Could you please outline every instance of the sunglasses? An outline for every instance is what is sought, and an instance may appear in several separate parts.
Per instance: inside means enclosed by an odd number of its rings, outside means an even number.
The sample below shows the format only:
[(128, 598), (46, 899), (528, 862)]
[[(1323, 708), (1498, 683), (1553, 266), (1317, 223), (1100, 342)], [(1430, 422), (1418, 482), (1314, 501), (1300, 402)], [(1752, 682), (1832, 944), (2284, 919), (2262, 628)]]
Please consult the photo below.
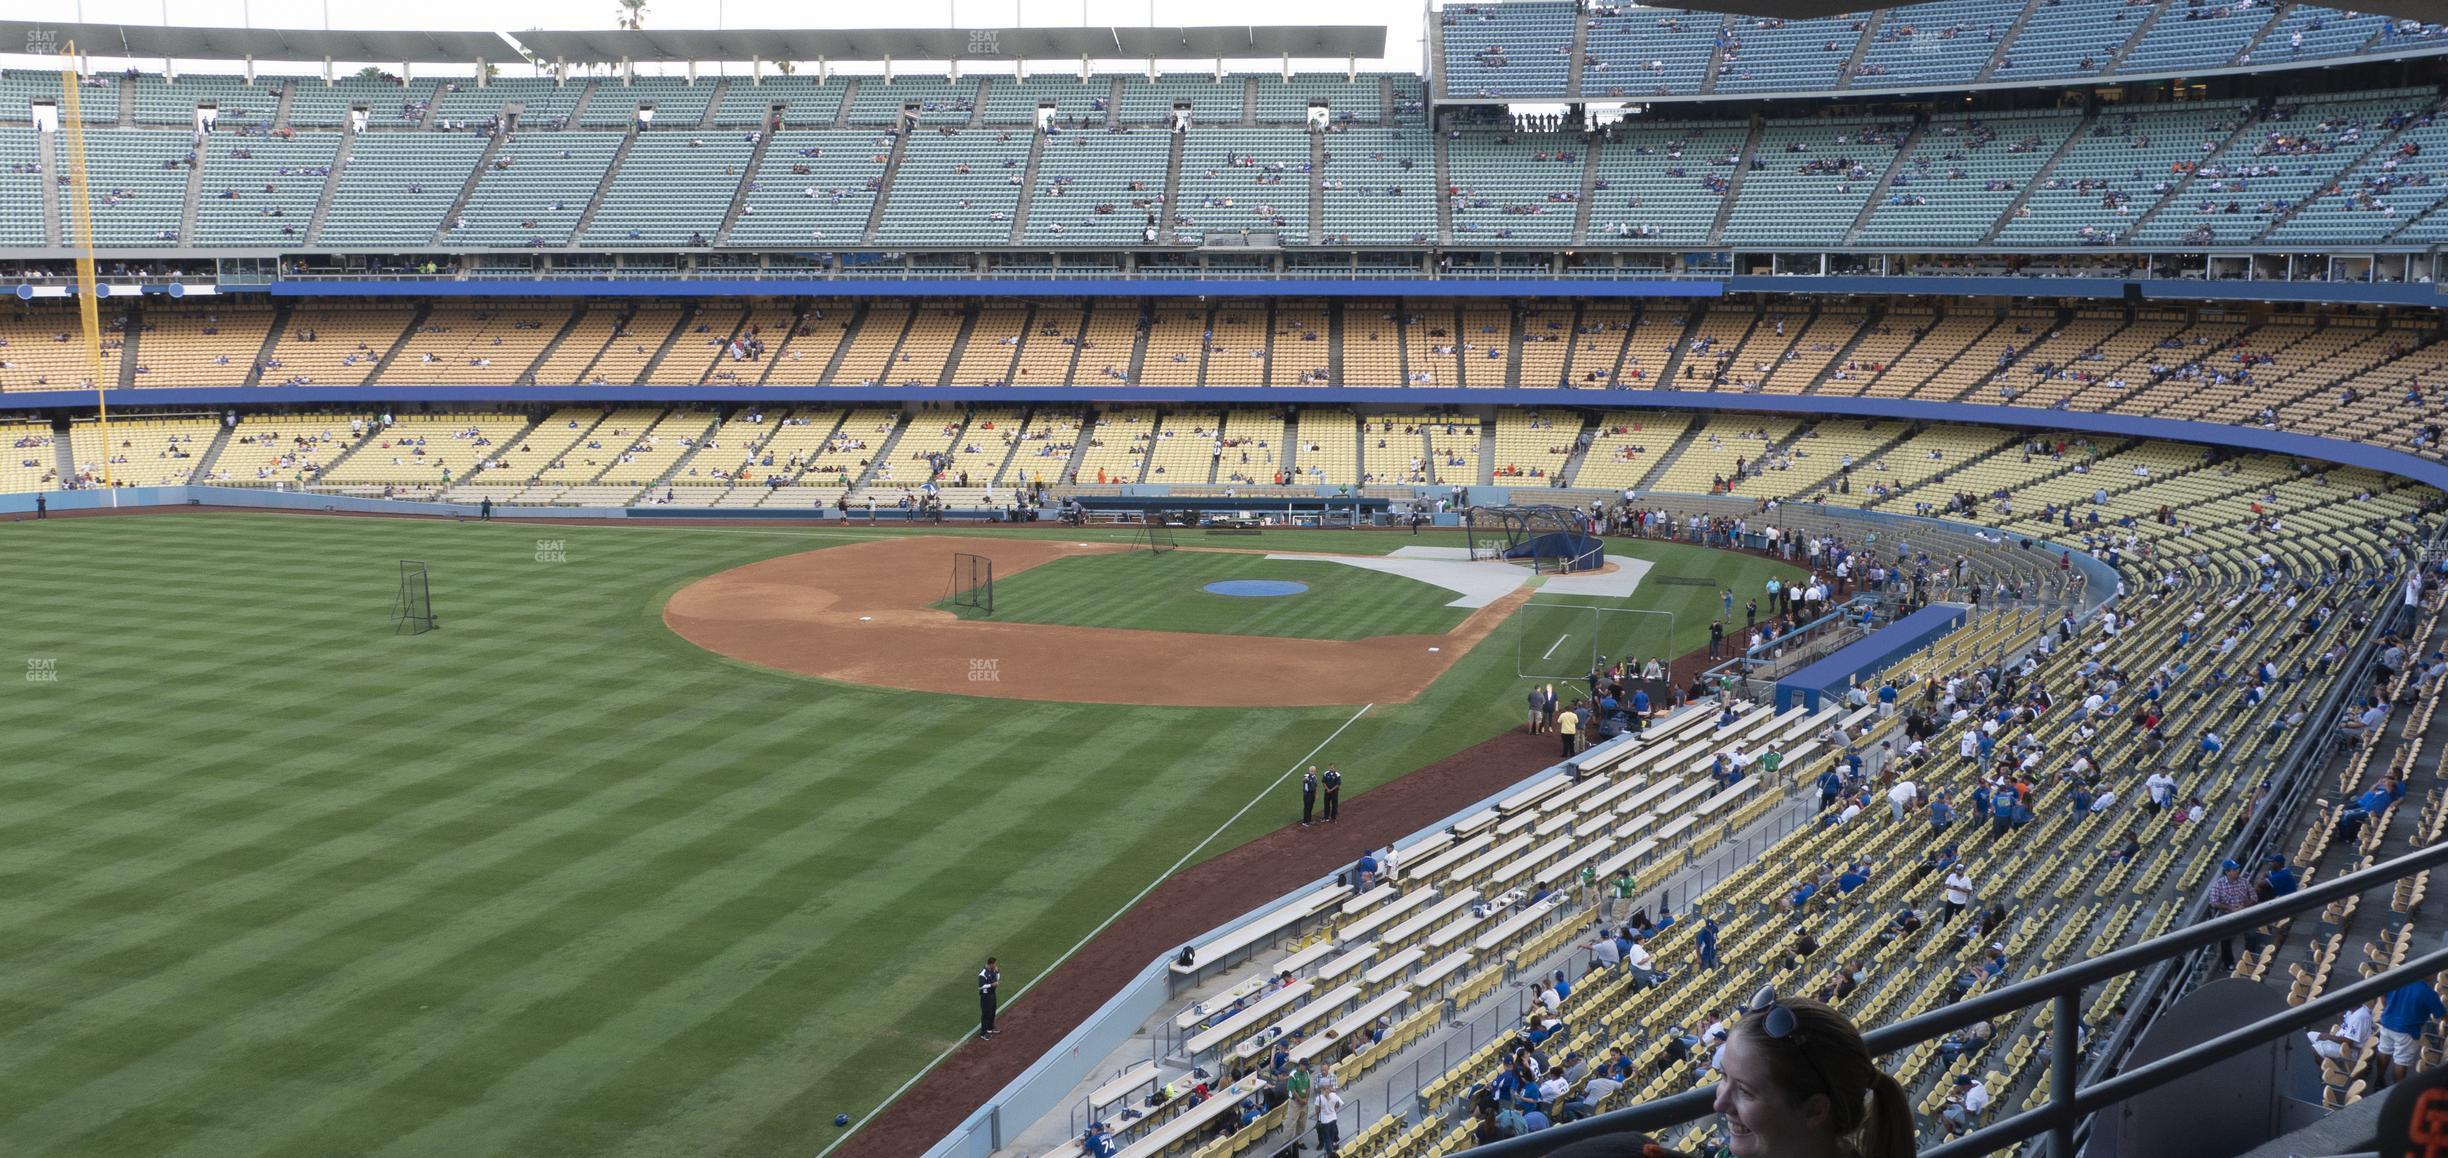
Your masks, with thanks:
[[(1760, 1015), (1761, 1030), (1769, 1039), (1806, 1047), (1809, 1036), (1800, 1030), (1798, 1019), (1792, 1008), (1781, 1002), (1773, 985), (1759, 989), (1744, 1010), (1744, 1015)], [(1819, 1084), (1820, 1089), (1834, 1099), (1835, 1089), (1806, 1048), (1796, 1050)]]

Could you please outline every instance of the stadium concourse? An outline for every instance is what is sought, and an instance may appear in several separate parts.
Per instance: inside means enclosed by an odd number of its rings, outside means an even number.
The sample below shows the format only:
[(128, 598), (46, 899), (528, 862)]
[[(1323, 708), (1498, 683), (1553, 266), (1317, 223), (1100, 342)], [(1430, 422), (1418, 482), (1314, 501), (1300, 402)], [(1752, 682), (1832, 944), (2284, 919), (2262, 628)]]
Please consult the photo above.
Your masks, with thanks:
[[(2143, 1090), (2082, 1125), (2094, 1146), (2182, 1117), (2201, 1153), (2237, 1153), (2327, 1114), (2354, 1121), (2401, 1072), (2443, 1062), (2439, 1024), (2358, 986), (2433, 983), (2426, 870), (2180, 954), (2159, 940), (2448, 837), (2438, 693), (2448, 678), (2448, 348), (2438, 316), (2448, 222), (2448, 28), (2397, 16), (2255, 0), (1942, 0), (1810, 20), (1553, 0), (1432, 6), (1422, 70), (1387, 66), (1383, 28), (337, 32), (2, 23), (0, 128), (0, 518), (201, 505), (619, 526), (717, 523), (861, 541), (671, 578), (649, 612), (669, 632), (767, 668), (945, 696), (981, 638), (1094, 671), (1045, 699), (1163, 711), (1406, 704), (1473, 660), (1507, 613), (1573, 580), (1506, 571), (1502, 590), (1415, 633), (1180, 643), (1145, 630), (958, 617), (928, 602), (956, 533), (999, 545), (1006, 593), (1079, 557), (1124, 558), (1119, 530), (1054, 539), (1047, 524), (1215, 523), (1220, 531), (1468, 526), (1462, 508), (1555, 505), (1624, 549), (1770, 554), (1825, 586), (1824, 617), (1795, 609), (1797, 583), (1707, 597), (1722, 636), (1656, 673), (1600, 667), (1565, 698), (1616, 699), (1572, 763), (1545, 731), (1461, 737), (1360, 799), (1357, 839), (1288, 827), (1177, 865), (1063, 959), (1011, 965), (1003, 1035), (964, 1043), (951, 1022), (868, 1027), (912, 1066), (871, 1089), (812, 1074), (783, 1100), (844, 1100), (840, 1155), (1274, 1154), (1316, 1134), (1331, 1066), (1342, 1155), (1428, 1158), (1639, 1106), (1684, 1150), (1724, 1142), (1701, 1108), (1657, 1105), (1715, 1082), (1717, 1033), (1759, 987), (1821, 998), (1874, 1031), (2007, 995), (2039, 995), (1879, 1056), (1911, 1096), (1921, 1146), (2072, 1156), (2037, 1118), (2248, 1006), (2290, 1023), (2265, 1075), (2228, 1084), (2255, 1113), (2172, 1113)], [(2176, 968), (2124, 970), (2057, 1003), (2033, 987), (2142, 945)], [(877, 957), (996, 950), (966, 932), (907, 946), (863, 925)], [(908, 664), (888, 678), (838, 644), (889, 627)], [(711, 1113), (680, 1149), (746, 1145)], [(1033, 669), (995, 710), (1030, 708)], [(1658, 693), (1633, 736), (1631, 692)]]

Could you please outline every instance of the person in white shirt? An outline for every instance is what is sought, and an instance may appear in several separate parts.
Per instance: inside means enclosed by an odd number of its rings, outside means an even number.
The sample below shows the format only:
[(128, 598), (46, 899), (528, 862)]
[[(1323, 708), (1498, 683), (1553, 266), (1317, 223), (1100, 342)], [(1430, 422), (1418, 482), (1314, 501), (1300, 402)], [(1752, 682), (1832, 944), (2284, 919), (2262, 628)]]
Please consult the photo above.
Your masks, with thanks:
[(1841, 824), (1848, 823), (1863, 812), (1863, 797), (1856, 797), (1848, 800), (1846, 805), (1837, 818), (1836, 823)]
[(1891, 816), (1893, 820), (1902, 821), (1918, 796), (1917, 786), (1911, 780), (1901, 780), (1888, 790), (1887, 796), (1891, 806)]
[(1949, 912), (1949, 920), (1965, 911), (1970, 905), (1974, 897), (1974, 883), (1967, 870), (1959, 864), (1950, 870), (1944, 881), (1942, 899)]
[(1321, 1151), (1330, 1155), (1336, 1153), (1339, 1145), (1339, 1126), (1337, 1119), (1344, 1100), (1335, 1089), (1322, 1087), (1312, 1096), (1311, 1109), (1317, 1138)]
[(1956, 1079), (1954, 1091), (1941, 1113), (1951, 1137), (1967, 1132), (1992, 1100), (1983, 1082), (1968, 1075)]
[(1566, 1092), (1570, 1085), (1559, 1071), (1551, 1071), (1550, 1076), (1538, 1086), (1540, 1102), (1552, 1104)]
[(2170, 806), (2173, 802), (2173, 795), (2178, 783), (2164, 771), (2155, 771), (2145, 780), (2145, 787), (2148, 797), (2148, 802), (2153, 811)]
[(1595, 967), (1610, 968), (1622, 961), (1622, 955), (1615, 939), (1602, 924), (1595, 928), (1595, 939), (1584, 947), (1591, 951)]
[(1663, 978), (1663, 974), (1657, 968), (1654, 954), (1646, 947), (1645, 936), (1636, 934), (1623, 958), (1635, 976), (1645, 984), (1654, 984)]
[(2375, 1036), (2375, 1019), (2367, 1003), (2350, 1008), (2333, 1028), (2326, 1032), (2314, 1031), (2307, 1034), (2312, 1048), (2321, 1058), (2351, 1063)]

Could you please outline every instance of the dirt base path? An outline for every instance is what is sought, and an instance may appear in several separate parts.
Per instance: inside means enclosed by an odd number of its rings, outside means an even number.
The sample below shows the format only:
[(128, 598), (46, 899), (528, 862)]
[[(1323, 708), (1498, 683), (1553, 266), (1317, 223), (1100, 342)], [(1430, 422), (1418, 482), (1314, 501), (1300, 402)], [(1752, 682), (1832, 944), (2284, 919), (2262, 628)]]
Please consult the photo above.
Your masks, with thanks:
[[(965, 620), (928, 606), (943, 596), (954, 553), (981, 550), (981, 540), (942, 536), (913, 536), (850, 544), (762, 561), (706, 577), (681, 589), (666, 604), (662, 618), (674, 632), (702, 648), (763, 666), (848, 682), (926, 692), (1048, 701), (1203, 707), (1269, 707), (1403, 703), (1413, 699), (1530, 597), (1524, 587), (1480, 609), (1451, 632), (1338, 641)], [(998, 538), (990, 543), (998, 578), (1068, 556), (1125, 552), (1125, 545)]]

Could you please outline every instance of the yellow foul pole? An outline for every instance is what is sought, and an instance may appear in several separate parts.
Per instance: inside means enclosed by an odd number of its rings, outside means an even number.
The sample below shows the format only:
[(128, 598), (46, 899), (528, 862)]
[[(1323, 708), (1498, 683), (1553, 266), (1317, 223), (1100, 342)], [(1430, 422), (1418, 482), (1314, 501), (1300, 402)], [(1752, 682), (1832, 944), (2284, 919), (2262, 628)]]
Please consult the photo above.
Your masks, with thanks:
[(75, 229), (79, 244), (76, 259), (78, 301), (90, 383), (96, 392), (102, 449), (102, 469), (106, 489), (112, 489), (112, 504), (116, 505), (115, 483), (111, 470), (112, 446), (109, 433), (99, 319), (95, 247), (81, 115), (77, 47), (72, 40), (63, 49), (62, 90), (60, 135), (66, 146), (66, 167)]

